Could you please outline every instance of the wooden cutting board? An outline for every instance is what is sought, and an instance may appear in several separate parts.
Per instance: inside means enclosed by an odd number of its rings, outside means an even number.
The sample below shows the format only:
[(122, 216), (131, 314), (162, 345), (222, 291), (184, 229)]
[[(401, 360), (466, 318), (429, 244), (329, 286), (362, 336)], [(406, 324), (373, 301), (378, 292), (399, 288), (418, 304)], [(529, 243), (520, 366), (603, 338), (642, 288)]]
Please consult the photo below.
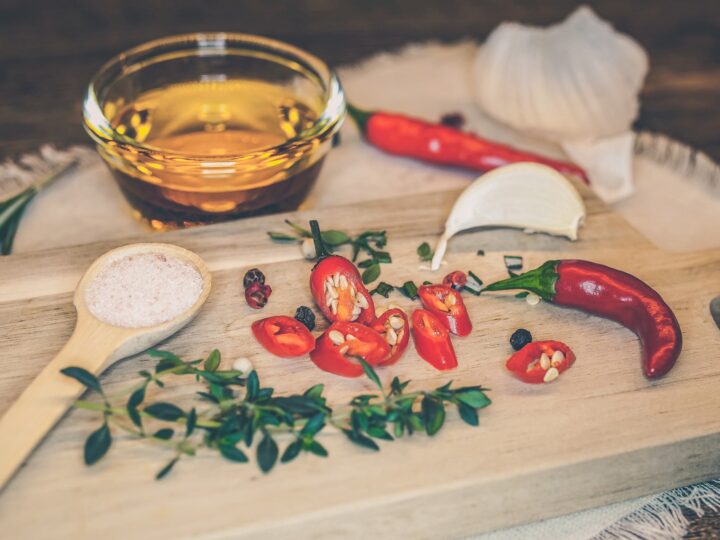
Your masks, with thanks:
[[(152, 478), (170, 457), (165, 450), (119, 437), (104, 460), (89, 469), (82, 464), (83, 439), (101, 423), (94, 413), (73, 410), (50, 434), (0, 496), (0, 536), (4, 538), (365, 538), (369, 537), (448, 538), (536, 520), (663, 490), (720, 475), (720, 333), (709, 316), (708, 301), (720, 291), (720, 251), (663, 254), (588, 193), (584, 193), (589, 215), (578, 242), (508, 230), (485, 230), (453, 239), (444, 270), (472, 269), (487, 282), (505, 276), (502, 254), (523, 254), (527, 270), (550, 258), (575, 257), (591, 259), (632, 272), (656, 288), (673, 307), (684, 332), (685, 347), (676, 368), (666, 378), (650, 384), (641, 374), (639, 342), (631, 332), (612, 322), (542, 303), (533, 307), (511, 295), (472, 297), (467, 302), (476, 330), (467, 338), (454, 340), (461, 366), (453, 372), (438, 373), (410, 350), (399, 364), (379, 371), (384, 382), (395, 375), (412, 379), (414, 388), (432, 389), (452, 378), (457, 385), (482, 384), (492, 389), (493, 406), (481, 411), (481, 426), (470, 429), (451, 410), (447, 426), (433, 439), (423, 435), (383, 444), (379, 454), (356, 447), (331, 429), (321, 440), (331, 453), (326, 459), (306, 455), (263, 476), (254, 464), (233, 464), (209, 452), (181, 462), (169, 477), (159, 482)], [(292, 314), (298, 305), (312, 303), (307, 286), (310, 264), (301, 259), (298, 247), (270, 244), (265, 231), (283, 229), (283, 216), (270, 216), (167, 234), (13, 256), (0, 260), (0, 413), (4, 412), (70, 335), (74, 319), (70, 291), (89, 263), (106, 250), (129, 241), (160, 240), (175, 243), (199, 253), (213, 270), (214, 290), (197, 320), (163, 346), (191, 359), (220, 347), (227, 367), (237, 356), (251, 357), (263, 382), (285, 394), (324, 382), (332, 405), (341, 405), (354, 395), (372, 390), (369, 380), (343, 379), (321, 372), (307, 359), (278, 359), (261, 350), (248, 331), (252, 321), (271, 314)], [(420, 267), (415, 250), (422, 241), (435, 241), (457, 192), (447, 192), (288, 215), (299, 223), (316, 216), (324, 227), (353, 232), (381, 228), (388, 231), (393, 264), (383, 266), (382, 279), (391, 283), (439, 278)], [(509, 336), (518, 326), (530, 329), (536, 338), (565, 340), (577, 354), (577, 364), (553, 384), (536, 387), (522, 384), (504, 371)], [(261, 314), (246, 307), (241, 294), (243, 273), (251, 266), (260, 266), (275, 291)], [(102, 376), (111, 396), (137, 381), (137, 370), (151, 368), (152, 361), (143, 355), (125, 360)], [(198, 388), (188, 384), (171, 386), (169, 399), (189, 399)], [(396, 294), (390, 300), (410, 308), (411, 302)]]

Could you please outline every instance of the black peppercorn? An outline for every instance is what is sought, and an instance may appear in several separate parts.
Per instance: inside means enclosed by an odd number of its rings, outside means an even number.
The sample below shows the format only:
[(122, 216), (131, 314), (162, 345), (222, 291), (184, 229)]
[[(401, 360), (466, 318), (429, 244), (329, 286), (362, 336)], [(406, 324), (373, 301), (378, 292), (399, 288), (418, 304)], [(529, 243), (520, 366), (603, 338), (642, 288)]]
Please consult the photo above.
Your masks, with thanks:
[(513, 349), (517, 351), (521, 350), (524, 346), (532, 342), (532, 336), (530, 332), (526, 329), (520, 328), (515, 331), (510, 338), (510, 343)]
[(308, 307), (304, 306), (301, 306), (297, 308), (295, 315), (295, 319), (304, 324), (310, 331), (314, 330), (316, 324), (314, 312)]
[(265, 277), (263, 273), (257, 268), (253, 268), (246, 273), (243, 280), (243, 284), (245, 289), (256, 283), (260, 285), (264, 285), (265, 281)]

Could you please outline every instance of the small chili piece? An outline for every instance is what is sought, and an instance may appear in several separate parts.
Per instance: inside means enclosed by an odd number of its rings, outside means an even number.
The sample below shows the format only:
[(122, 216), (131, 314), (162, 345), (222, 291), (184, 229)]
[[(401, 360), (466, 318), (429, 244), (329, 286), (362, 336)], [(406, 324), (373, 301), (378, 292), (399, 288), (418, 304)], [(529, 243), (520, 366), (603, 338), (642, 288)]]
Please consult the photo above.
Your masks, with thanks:
[(387, 357), (377, 365), (382, 366), (390, 365), (396, 363), (404, 353), (408, 346), (410, 335), (410, 328), (407, 316), (403, 310), (398, 308), (394, 308), (386, 311), (377, 319), (373, 322), (371, 327), (383, 336), (390, 347), (390, 351)]
[(472, 331), (472, 324), (460, 293), (445, 285), (424, 285), (419, 288), (419, 296), (424, 307), (429, 311), (436, 315), (451, 333), (460, 336), (466, 336)]
[(507, 164), (519, 162), (532, 162), (545, 164), (565, 174), (579, 177), (588, 182), (585, 171), (572, 163), (550, 159), (476, 136), (445, 125), (431, 123), (399, 114), (376, 111), (365, 111), (348, 104), (348, 112), (354, 120), (362, 133), (369, 142), (380, 149), (391, 154), (409, 157), (436, 164), (456, 166), (479, 171), (487, 171)]
[(251, 327), (253, 334), (261, 345), (274, 355), (287, 358), (305, 355), (315, 348), (315, 339), (305, 325), (293, 318), (286, 316), (272, 316), (254, 322)]
[(323, 244), (318, 223), (313, 220), (310, 224), (319, 258), (311, 273), (310, 280), (311, 292), (316, 303), (325, 317), (330, 321), (358, 322), (364, 324), (370, 324), (375, 318), (375, 307), (371, 296), (364, 284), (358, 270), (352, 262), (344, 257), (337, 255), (329, 255)]
[(550, 341), (538, 341), (527, 344), (508, 359), (506, 366), (515, 376), (524, 382), (533, 384), (548, 383), (556, 379), (574, 363), (575, 356), (571, 349), (562, 342), (549, 340)]
[(651, 379), (662, 377), (672, 369), (682, 349), (682, 332), (674, 313), (657, 292), (641, 280), (625, 272), (597, 263), (581, 260), (551, 260), (528, 272), (486, 286), (485, 291), (523, 289), (533, 292), (548, 302), (580, 310), (616, 321), (636, 333), (643, 347), (642, 365), (645, 376)]
[(390, 352), (390, 347), (383, 336), (371, 328), (357, 323), (337, 321), (331, 324), (324, 334), (318, 338), (315, 349), (310, 353), (311, 360), (322, 370), (345, 377), (360, 377), (364, 372), (362, 365), (356, 360), (358, 356), (369, 364), (374, 366), (378, 365), (387, 358)]
[(452, 287), (455, 291), (461, 292), (464, 288), (467, 283), (468, 279), (465, 272), (459, 271), (454, 271), (444, 276), (442, 284)]
[(412, 314), (412, 331), (415, 347), (419, 356), (438, 370), (447, 370), (454, 369), (458, 365), (456, 355), (448, 331), (438, 317), (426, 309), (416, 309)]

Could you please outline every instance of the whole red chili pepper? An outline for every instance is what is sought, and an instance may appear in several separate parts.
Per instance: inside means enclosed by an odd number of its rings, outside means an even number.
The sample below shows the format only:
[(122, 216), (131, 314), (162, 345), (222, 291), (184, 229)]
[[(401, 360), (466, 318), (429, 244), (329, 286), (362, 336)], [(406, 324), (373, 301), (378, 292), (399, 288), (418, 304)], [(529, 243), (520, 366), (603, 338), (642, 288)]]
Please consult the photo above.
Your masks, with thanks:
[(369, 142), (384, 151), (392, 154), (409, 157), (433, 163), (455, 166), (480, 171), (487, 171), (507, 164), (519, 162), (533, 162), (547, 165), (562, 173), (579, 177), (588, 183), (588, 178), (584, 170), (571, 163), (547, 158), (484, 139), (472, 134), (441, 124), (436, 124), (394, 113), (365, 111), (348, 104), (348, 112)]
[(313, 220), (309, 222), (314, 236), (316, 252), (319, 258), (311, 273), (310, 280), (311, 292), (316, 303), (326, 318), (331, 321), (356, 322), (367, 324), (371, 323), (375, 318), (375, 309), (372, 297), (364, 285), (359, 272), (353, 263), (344, 257), (336, 255), (329, 255), (324, 246), (317, 221)]
[(579, 260), (552, 260), (531, 271), (488, 285), (483, 291), (523, 289), (533, 292), (545, 300), (558, 305), (570, 307), (617, 321), (637, 334), (643, 347), (643, 367), (646, 378), (658, 378), (668, 373), (675, 363), (682, 349), (682, 333), (674, 313), (657, 292), (641, 280), (625, 272), (594, 262)]

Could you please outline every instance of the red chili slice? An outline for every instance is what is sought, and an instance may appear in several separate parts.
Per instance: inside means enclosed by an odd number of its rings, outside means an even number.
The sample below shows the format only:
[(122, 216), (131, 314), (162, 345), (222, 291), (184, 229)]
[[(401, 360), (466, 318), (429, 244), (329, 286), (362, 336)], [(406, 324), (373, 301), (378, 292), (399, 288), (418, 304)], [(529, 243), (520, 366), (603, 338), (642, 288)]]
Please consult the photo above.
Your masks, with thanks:
[(444, 276), (442, 284), (452, 287), (455, 291), (462, 291), (464, 286), (467, 284), (467, 276), (465, 272), (459, 271), (454, 271)]
[(398, 361), (405, 351), (409, 343), (410, 329), (408, 319), (404, 311), (398, 308), (394, 308), (386, 311), (377, 319), (373, 323), (371, 327), (383, 336), (390, 347), (390, 352), (386, 358), (377, 365), (384, 366), (393, 364)]
[(323, 259), (316, 265), (311, 274), (310, 283), (312, 294), (316, 303), (326, 318), (331, 321), (356, 322), (363, 324), (370, 324), (375, 318), (373, 300), (363, 283), (360, 275), (354, 264), (344, 257), (333, 255)]
[(446, 285), (424, 285), (419, 288), (418, 293), (424, 307), (429, 311), (436, 315), (439, 319), (451, 333), (460, 336), (466, 336), (472, 331), (472, 324), (462, 298), (461, 294)]
[(458, 363), (450, 337), (447, 330), (439, 318), (429, 311), (422, 309), (416, 309), (412, 315), (412, 331), (416, 350), (423, 359), (439, 370), (449, 370), (457, 367)]
[(297, 320), (287, 316), (274, 316), (256, 321), (252, 324), (252, 331), (256, 338), (263, 347), (274, 355), (287, 358), (305, 355), (315, 348), (315, 340), (308, 328)]
[(549, 340), (532, 342), (526, 345), (508, 359), (506, 366), (515, 376), (524, 382), (534, 384), (546, 383), (554, 380), (574, 363), (575, 355), (569, 347), (562, 342)]
[(338, 375), (348, 377), (360, 377), (364, 372), (361, 364), (357, 360), (358, 356), (371, 365), (378, 365), (390, 354), (390, 347), (383, 336), (371, 328), (358, 323), (338, 322), (333, 323), (317, 340), (316, 348), (310, 353), (311, 360), (322, 370)]

